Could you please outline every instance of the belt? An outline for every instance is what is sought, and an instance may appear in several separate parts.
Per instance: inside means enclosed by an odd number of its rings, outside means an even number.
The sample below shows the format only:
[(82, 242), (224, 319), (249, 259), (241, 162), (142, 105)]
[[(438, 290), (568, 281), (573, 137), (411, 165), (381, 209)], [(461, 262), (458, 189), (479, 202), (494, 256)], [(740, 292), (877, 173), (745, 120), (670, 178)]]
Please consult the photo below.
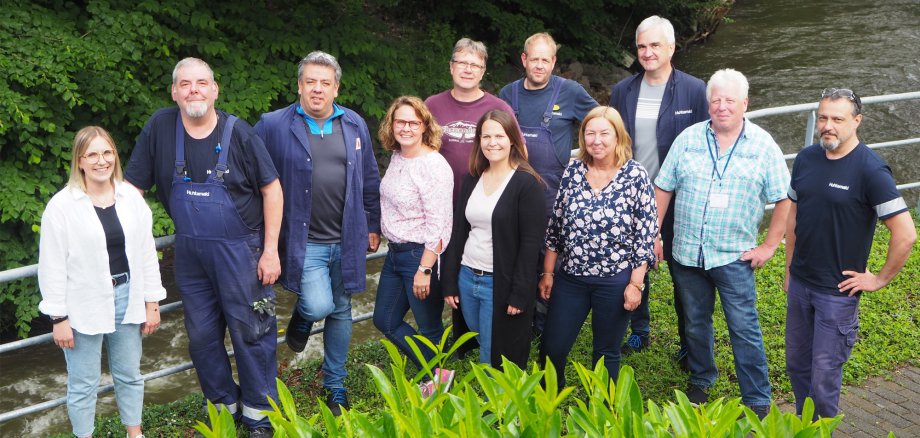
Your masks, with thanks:
[(392, 252), (402, 252), (415, 250), (420, 249), (424, 250), (424, 245), (420, 243), (410, 242), (401, 243), (391, 242), (387, 242), (388, 250)]
[(130, 277), (129, 272), (126, 272), (118, 274), (112, 276), (112, 281), (113, 287), (116, 286), (124, 284), (128, 282)]
[(485, 271), (478, 269), (474, 268), (470, 268), (470, 269), (475, 275), (480, 276), (491, 276), (494, 274), (491, 272)]

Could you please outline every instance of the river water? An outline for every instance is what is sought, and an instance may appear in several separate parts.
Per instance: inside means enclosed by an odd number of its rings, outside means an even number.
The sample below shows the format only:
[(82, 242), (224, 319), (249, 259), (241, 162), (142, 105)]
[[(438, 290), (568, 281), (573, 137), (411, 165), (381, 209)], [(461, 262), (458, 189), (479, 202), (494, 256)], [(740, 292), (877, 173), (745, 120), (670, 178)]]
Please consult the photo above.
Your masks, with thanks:
[[(750, 110), (817, 101), (824, 87), (851, 88), (862, 96), (920, 91), (920, 68), (915, 48), (920, 46), (920, 0), (893, 0), (884, 2), (775, 0), (743, 1), (737, 3), (729, 18), (706, 43), (679, 54), (674, 61), (677, 67), (705, 80), (717, 69), (731, 67), (743, 72), (750, 81)], [(0, 356), (0, 411), (8, 411), (65, 395), (65, 367), (62, 353), (50, 344)], [(872, 143), (920, 136), (920, 102), (867, 105), (859, 136), (868, 143)], [(142, 372), (149, 372), (188, 361), (181, 312), (164, 315), (161, 331), (145, 339)], [(69, 430), (65, 407), (58, 408), (0, 425), (0, 436), (40, 436)], [(146, 383), (145, 403), (167, 403), (199, 389), (193, 370)], [(794, 152), (802, 146), (806, 119), (804, 114), (764, 118), (755, 121), (772, 133), (785, 152)], [(920, 181), (920, 146), (914, 145), (879, 152), (891, 164), (897, 183)], [(321, 356), (321, 336), (312, 337), (305, 353), (296, 358), (285, 345), (279, 348), (279, 361), (290, 363), (296, 359)], [(380, 338), (371, 321), (355, 324), (354, 341)], [(374, 295), (370, 292), (355, 296), (354, 311), (356, 315), (372, 310)], [(294, 295), (278, 290), (282, 328), (290, 314)], [(109, 394), (99, 401), (98, 414), (116, 413), (113, 395)], [(916, 205), (918, 190), (905, 192), (909, 204)], [(369, 272), (379, 272), (381, 260), (370, 263)], [(376, 290), (376, 274), (369, 277), (369, 290)]]

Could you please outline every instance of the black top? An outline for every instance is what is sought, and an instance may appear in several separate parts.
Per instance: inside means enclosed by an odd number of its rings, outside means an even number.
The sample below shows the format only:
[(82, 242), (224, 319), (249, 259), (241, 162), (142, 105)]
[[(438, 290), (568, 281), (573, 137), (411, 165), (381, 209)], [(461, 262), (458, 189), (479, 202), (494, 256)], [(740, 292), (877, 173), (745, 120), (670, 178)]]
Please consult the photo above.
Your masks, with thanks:
[[(228, 171), (224, 176), (224, 181), (243, 221), (252, 229), (261, 229), (263, 221), (262, 198), (259, 189), (271, 183), (279, 177), (262, 141), (247, 122), (240, 120), (235, 124), (231, 141), (232, 145), (228, 152)], [(139, 189), (147, 190), (156, 184), (157, 188), (156, 197), (170, 213), (168, 201), (175, 171), (175, 149), (176, 107), (159, 109), (149, 120), (138, 137), (124, 176), (127, 181)], [(185, 134), (186, 169), (193, 182), (203, 183), (216, 164), (218, 156), (215, 150), (228, 114), (218, 109), (218, 127), (205, 139), (195, 139)]]
[(129, 272), (129, 266), (125, 248), (125, 235), (114, 205), (106, 208), (94, 207), (97, 215), (99, 218), (105, 233), (110, 271), (111, 275), (115, 275)]
[(841, 159), (829, 160), (821, 146), (813, 145), (802, 150), (794, 161), (789, 197), (796, 205), (795, 245), (790, 273), (799, 280), (824, 293), (839, 295), (837, 284), (845, 279), (841, 271), (848, 270), (861, 272), (865, 270), (878, 218), (887, 219), (908, 209), (897, 188), (890, 170), (885, 161), (861, 142), (855, 149)]

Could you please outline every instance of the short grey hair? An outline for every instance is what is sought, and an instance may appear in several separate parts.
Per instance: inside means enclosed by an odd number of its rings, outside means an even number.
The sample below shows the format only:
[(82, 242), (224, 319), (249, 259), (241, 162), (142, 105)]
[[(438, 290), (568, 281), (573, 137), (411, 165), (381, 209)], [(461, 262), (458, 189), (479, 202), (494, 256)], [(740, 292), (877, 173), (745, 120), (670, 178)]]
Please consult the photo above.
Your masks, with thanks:
[(672, 44), (676, 43), (674, 27), (668, 19), (655, 15), (653, 15), (643, 20), (636, 29), (636, 41), (638, 41), (639, 34), (655, 28), (657, 28), (664, 32), (667, 43)]
[(488, 59), (488, 54), (487, 49), (484, 43), (470, 39), (471, 38), (464, 37), (457, 41), (453, 49), (452, 56), (453, 61), (453, 55), (461, 52), (466, 51), (478, 56), (486, 63)]
[(740, 99), (748, 98), (749, 84), (745, 76), (736, 70), (729, 68), (725, 68), (717, 71), (712, 75), (707, 84), (706, 92), (707, 100), (711, 100), (712, 89), (717, 88), (736, 87), (740, 93)]
[(335, 79), (336, 83), (340, 83), (342, 74), (342, 69), (334, 56), (322, 51), (313, 51), (299, 62), (297, 76), (298, 81), (301, 79), (305, 66), (309, 64), (328, 67), (333, 69), (335, 73)]
[(198, 58), (192, 57), (186, 57), (178, 62), (175, 66), (172, 73), (172, 83), (175, 84), (178, 76), (178, 71), (188, 65), (195, 64), (201, 65), (205, 67), (208, 71), (212, 82), (214, 81), (214, 75), (213, 71), (208, 64), (204, 61)]

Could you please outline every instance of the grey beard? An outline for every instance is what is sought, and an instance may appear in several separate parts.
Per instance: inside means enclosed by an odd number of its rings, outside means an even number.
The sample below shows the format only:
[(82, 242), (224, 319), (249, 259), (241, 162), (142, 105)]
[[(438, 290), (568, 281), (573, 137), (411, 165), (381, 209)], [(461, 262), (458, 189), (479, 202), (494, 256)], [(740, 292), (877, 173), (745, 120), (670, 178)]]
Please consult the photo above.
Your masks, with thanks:
[(206, 115), (208, 111), (208, 107), (206, 105), (202, 105), (201, 108), (194, 108), (198, 105), (189, 105), (186, 109), (186, 115), (191, 118), (196, 118), (194, 119), (200, 118)]
[(832, 152), (838, 148), (840, 144), (840, 140), (826, 141), (822, 139), (820, 142), (821, 147), (825, 150), (831, 152)]

